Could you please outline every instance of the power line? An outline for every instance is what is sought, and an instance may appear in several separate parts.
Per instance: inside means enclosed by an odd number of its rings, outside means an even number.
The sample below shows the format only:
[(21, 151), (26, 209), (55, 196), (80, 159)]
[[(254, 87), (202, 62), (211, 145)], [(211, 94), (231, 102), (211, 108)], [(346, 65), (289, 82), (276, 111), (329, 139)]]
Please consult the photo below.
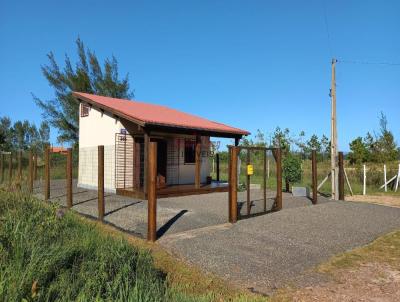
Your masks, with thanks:
[(355, 64), (372, 65), (381, 65), (396, 66), (400, 66), (400, 63), (392, 62), (373, 62), (367, 61), (349, 60), (343, 60), (339, 59), (338, 62), (343, 63)]

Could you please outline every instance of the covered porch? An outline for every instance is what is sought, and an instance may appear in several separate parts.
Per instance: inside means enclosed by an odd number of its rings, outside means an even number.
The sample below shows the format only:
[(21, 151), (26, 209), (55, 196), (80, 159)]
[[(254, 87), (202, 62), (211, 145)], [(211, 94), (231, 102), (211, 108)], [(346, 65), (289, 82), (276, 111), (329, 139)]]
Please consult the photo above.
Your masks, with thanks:
[[(198, 187), (194, 184), (170, 185), (157, 189), (157, 197), (160, 198), (175, 197), (180, 196), (193, 195), (206, 194), (216, 192), (228, 192), (228, 182), (221, 182), (213, 181), (209, 184), (202, 184)], [(117, 194), (120, 195), (142, 199), (146, 199), (146, 195), (143, 188), (137, 189), (130, 187), (131, 188), (117, 189)]]

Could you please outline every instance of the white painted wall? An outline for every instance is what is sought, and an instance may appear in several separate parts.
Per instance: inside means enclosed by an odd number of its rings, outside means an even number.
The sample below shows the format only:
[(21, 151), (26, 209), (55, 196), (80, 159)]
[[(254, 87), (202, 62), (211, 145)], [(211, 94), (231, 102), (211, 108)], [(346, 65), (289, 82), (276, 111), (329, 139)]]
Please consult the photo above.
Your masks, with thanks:
[(103, 113), (99, 110), (94, 107), (92, 107), (89, 112), (88, 116), (79, 118), (79, 146), (80, 148), (96, 146), (101, 145), (115, 145), (115, 134), (120, 132), (121, 129), (124, 128), (119, 120), (106, 112)]
[[(103, 113), (94, 107), (91, 107), (88, 116), (79, 118), (79, 165), (78, 186), (84, 188), (97, 189), (97, 145), (105, 145), (105, 190), (108, 192), (115, 192), (115, 134), (120, 133), (121, 129), (126, 128), (119, 120), (108, 113)], [(175, 152), (179, 152), (179, 177), (169, 177), (167, 167), (167, 184), (172, 179), (179, 179), (179, 184), (193, 184), (195, 176), (195, 164), (184, 164), (184, 138), (196, 138), (193, 136), (181, 136), (179, 145), (172, 144), (169, 148), (175, 148)], [(201, 182), (205, 183), (210, 173), (210, 167), (207, 155), (210, 137), (202, 137), (201, 158)], [(168, 136), (172, 140), (178, 136)]]
[(110, 192), (115, 192), (115, 134), (120, 132), (123, 127), (119, 120), (104, 111), (104, 113), (92, 106), (87, 117), (79, 117), (79, 161), (78, 186), (83, 188), (96, 189), (98, 180), (97, 177), (97, 149), (98, 145), (104, 145), (104, 153), (105, 161), (104, 165), (105, 191)]

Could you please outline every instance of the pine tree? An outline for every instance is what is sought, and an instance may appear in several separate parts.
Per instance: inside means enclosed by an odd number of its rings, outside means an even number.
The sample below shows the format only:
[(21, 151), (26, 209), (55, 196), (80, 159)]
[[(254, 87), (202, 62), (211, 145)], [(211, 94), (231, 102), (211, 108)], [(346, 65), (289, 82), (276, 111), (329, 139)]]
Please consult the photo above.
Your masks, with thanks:
[(129, 80), (127, 74), (123, 80), (119, 79), (117, 60), (113, 55), (111, 59), (106, 59), (102, 68), (94, 52), (89, 49), (85, 50), (83, 42), (78, 38), (76, 42), (78, 55), (78, 61), (74, 68), (67, 54), (65, 58), (65, 66), (62, 70), (51, 51), (47, 56), (49, 61), (48, 65), (42, 66), (42, 72), (49, 83), (54, 89), (55, 98), (50, 100), (43, 100), (33, 95), (34, 100), (38, 106), (42, 109), (44, 118), (49, 124), (57, 129), (59, 134), (57, 138), (59, 142), (69, 142), (75, 145), (78, 141), (78, 124), (79, 104), (72, 95), (73, 91), (83, 92), (119, 98), (124, 98), (128, 99), (133, 97), (133, 93), (129, 91)]

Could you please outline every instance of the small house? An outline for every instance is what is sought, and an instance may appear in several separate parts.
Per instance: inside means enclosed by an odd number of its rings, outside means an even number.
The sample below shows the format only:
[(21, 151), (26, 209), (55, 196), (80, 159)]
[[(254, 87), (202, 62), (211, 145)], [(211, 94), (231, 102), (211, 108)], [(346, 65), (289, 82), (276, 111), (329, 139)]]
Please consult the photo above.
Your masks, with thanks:
[(97, 149), (99, 145), (104, 145), (104, 182), (106, 191), (142, 198), (146, 198), (147, 186), (147, 149), (150, 141), (157, 142), (157, 178), (158, 196), (171, 196), (203, 193), (227, 190), (227, 184), (213, 182), (210, 177), (210, 137), (234, 138), (236, 145), (244, 134), (248, 136), (249, 132), (163, 106), (136, 101), (107, 97), (85, 93), (74, 92), (73, 94), (80, 104), (79, 125), (79, 167), (78, 186), (84, 188), (97, 189)]

